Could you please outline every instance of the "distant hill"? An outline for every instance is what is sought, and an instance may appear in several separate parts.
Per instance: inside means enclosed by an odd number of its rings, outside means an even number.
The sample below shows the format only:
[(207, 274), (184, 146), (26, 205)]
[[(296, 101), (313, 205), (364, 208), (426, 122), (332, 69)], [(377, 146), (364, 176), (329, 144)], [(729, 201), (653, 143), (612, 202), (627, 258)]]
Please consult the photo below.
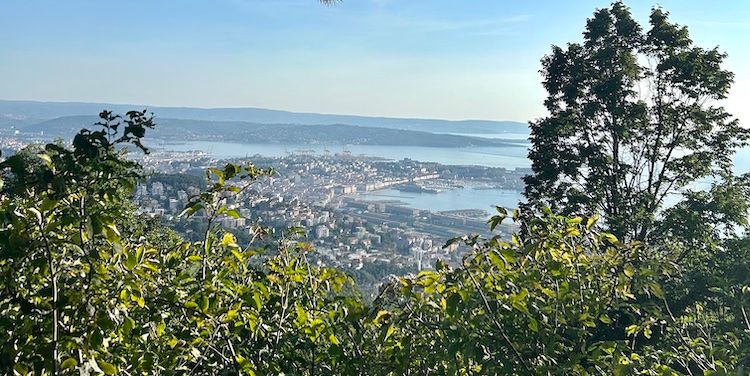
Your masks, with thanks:
[(303, 113), (255, 108), (216, 108), (212, 109), (177, 107), (166, 107), (96, 103), (83, 103), (16, 101), (0, 100), (0, 117), (30, 118), (47, 120), (61, 117), (99, 114), (100, 110), (107, 109), (120, 113), (130, 110), (147, 108), (159, 118), (166, 119), (182, 119), (212, 121), (235, 121), (262, 124), (327, 125), (335, 124), (417, 131), (437, 133), (488, 134), (517, 133), (528, 133), (528, 126), (524, 123), (508, 121), (466, 120), (458, 121), (427, 119), (413, 119), (308, 113)]
[[(504, 146), (515, 146), (519, 141), (513, 140), (493, 139), (398, 129), (356, 126), (340, 124), (318, 125), (278, 124), (262, 124), (250, 122), (195, 120), (160, 118), (155, 129), (149, 132), (151, 137), (176, 141), (206, 140), (245, 143), (310, 144), (333, 145), (393, 145), (439, 147)], [(67, 116), (39, 122), (35, 124), (15, 127), (24, 135), (37, 137), (43, 133), (44, 138), (69, 138), (82, 128), (88, 128), (98, 120), (96, 116)]]

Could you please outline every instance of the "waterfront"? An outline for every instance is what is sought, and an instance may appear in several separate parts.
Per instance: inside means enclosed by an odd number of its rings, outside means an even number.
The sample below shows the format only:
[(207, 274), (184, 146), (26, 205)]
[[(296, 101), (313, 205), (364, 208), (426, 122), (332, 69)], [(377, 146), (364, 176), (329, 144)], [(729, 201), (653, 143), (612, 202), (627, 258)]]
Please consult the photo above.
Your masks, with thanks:
[[(200, 150), (215, 158), (243, 158), (258, 155), (266, 157), (283, 157), (292, 153), (303, 152), (321, 156), (347, 152), (354, 156), (365, 156), (397, 161), (405, 158), (425, 162), (432, 162), (448, 165), (471, 165), (512, 169), (530, 167), (530, 162), (527, 158), (527, 144), (523, 144), (520, 136), (516, 136), (519, 140), (519, 146), (493, 147), (454, 148), (412, 147), (373, 145), (353, 145), (349, 146), (274, 144), (247, 144), (205, 141), (194, 141), (178, 143), (163, 143), (158, 147), (176, 151)], [(366, 200), (396, 200), (416, 209), (436, 211), (468, 209), (482, 209), (490, 212), (494, 204), (510, 208), (515, 208), (522, 197), (520, 192), (496, 189), (476, 189), (467, 187), (446, 190), (436, 194), (429, 193), (404, 192), (393, 189), (380, 190), (372, 193), (361, 194), (357, 196)], [(743, 148), (738, 151), (734, 158), (735, 165), (734, 172), (740, 174), (750, 171), (750, 148)], [(694, 189), (707, 189), (713, 179), (706, 178), (694, 184)], [(672, 204), (673, 199), (667, 198), (667, 205)]]
[[(247, 144), (209, 141), (193, 141), (174, 143), (151, 143), (151, 146), (174, 151), (203, 151), (215, 158), (243, 158), (258, 155), (266, 157), (283, 157), (292, 153), (303, 151), (317, 155), (334, 154), (348, 151), (354, 156), (363, 156), (380, 158), (397, 161), (405, 158), (425, 162), (432, 162), (448, 165), (471, 165), (512, 169), (519, 168), (529, 168), (531, 164), (527, 157), (527, 149), (528, 143), (523, 143), (519, 138), (519, 144), (515, 146), (490, 147), (452, 148), (418, 147), (414, 146), (356, 145), (343, 146), (339, 145), (281, 144)], [(742, 174), (750, 171), (750, 148), (739, 149), (733, 160), (735, 165), (734, 170), (735, 174)]]

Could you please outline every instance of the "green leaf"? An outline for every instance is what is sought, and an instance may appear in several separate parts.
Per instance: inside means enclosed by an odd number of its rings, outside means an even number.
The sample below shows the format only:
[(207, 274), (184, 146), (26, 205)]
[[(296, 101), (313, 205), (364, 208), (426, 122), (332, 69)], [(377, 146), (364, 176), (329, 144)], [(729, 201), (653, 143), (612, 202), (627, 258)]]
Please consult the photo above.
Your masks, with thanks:
[(202, 295), (200, 299), (200, 310), (205, 313), (208, 311), (209, 307), (209, 300), (207, 296), (206, 295)]
[(214, 237), (208, 237), (205, 242), (203, 247), (206, 254), (208, 254), (210, 253), (214, 243)]
[[(30, 372), (28, 368), (24, 364), (20, 363), (16, 363), (13, 367), (14, 370), (19, 374), (24, 376), (29, 374)], [(1, 180), (0, 180), (1, 183), (3, 181)]]
[(514, 249), (508, 247), (504, 247), (499, 250), (500, 254), (502, 255), (506, 262), (510, 263), (514, 263), (516, 259), (515, 257), (515, 253)]
[(721, 288), (717, 287), (709, 287), (708, 290), (709, 291), (715, 294), (718, 294), (723, 295), (724, 293), (724, 292)]
[(599, 235), (605, 240), (612, 244), (619, 244), (619, 242), (618, 238), (614, 235), (610, 233), (603, 233)]
[(565, 221), (569, 225), (577, 225), (581, 223), (583, 219), (584, 218), (578, 217), (572, 217), (574, 218), (569, 218)]
[(237, 247), (236, 240), (235, 236), (231, 233), (225, 233), (223, 236), (222, 241), (222, 245), (229, 247)]
[(132, 295), (131, 293), (130, 299), (135, 302), (139, 307), (143, 308), (145, 305), (145, 300), (142, 295), (141, 291), (137, 290), (133, 290)]
[(102, 334), (99, 329), (94, 329), (92, 333), (89, 336), (89, 342), (90, 346), (94, 349), (98, 349), (102, 346), (103, 342), (103, 338)]
[(440, 272), (446, 271), (450, 269), (449, 268), (448, 264), (444, 261), (440, 259), (439, 258), (436, 262), (436, 264), (435, 269)]
[(160, 320), (156, 326), (155, 331), (157, 336), (161, 336), (164, 332), (166, 327), (166, 324), (164, 320)]
[(126, 335), (131, 333), (135, 326), (135, 321), (130, 317), (126, 316), (124, 319), (122, 329), (123, 329), (123, 333), (127, 334)]
[(631, 278), (635, 275), (635, 271), (634, 267), (630, 264), (626, 264), (623, 268), (623, 272), (627, 277)]
[(626, 328), (626, 334), (629, 336), (631, 336), (638, 332), (638, 326), (636, 325), (631, 325)]
[(240, 213), (236, 210), (234, 209), (230, 209), (225, 212), (226, 215), (236, 219), (242, 218), (241, 217)]
[(60, 369), (71, 369), (75, 368), (78, 364), (77, 360), (73, 358), (70, 357), (66, 359), (60, 364)]
[(391, 312), (390, 312), (386, 310), (379, 310), (377, 314), (373, 321), (376, 325), (382, 320), (385, 319), (389, 318), (391, 316)]
[(339, 345), (340, 344), (338, 340), (334, 334), (330, 334), (329, 337), (328, 336), (330, 342), (335, 345)]
[(301, 305), (298, 304), (296, 305), (297, 323), (300, 327), (307, 323), (308, 317), (307, 313)]
[(393, 324), (390, 324), (385, 334), (384, 340), (386, 340), (387, 341), (392, 335), (395, 331), (395, 328)]
[(506, 215), (496, 215), (491, 217), (488, 221), (490, 231), (494, 231), (497, 226), (502, 223), (502, 222), (506, 217)]
[(650, 289), (653, 294), (658, 298), (664, 298), (665, 296), (664, 292), (661, 286), (657, 283), (654, 283), (650, 284)]
[(586, 226), (587, 230), (590, 230), (597, 222), (599, 218), (599, 216), (598, 215), (594, 215), (590, 217), (589, 217), (587, 221)]
[(517, 234), (513, 233), (511, 236), (511, 243), (516, 246), (519, 247), (521, 246), (521, 243)]
[(244, 261), (244, 257), (241, 252), (238, 251), (237, 248), (232, 248), (231, 251), (232, 254), (237, 258), (240, 263), (243, 263)]
[(529, 329), (536, 333), (537, 331), (538, 333), (538, 323), (536, 319), (532, 318), (530, 318), (530, 320), (528, 324)]
[(260, 294), (257, 290), (253, 294), (253, 302), (254, 300), (256, 310), (260, 311), (262, 307), (262, 302)]
[(556, 293), (551, 289), (546, 287), (541, 290), (543, 294), (550, 298), (554, 298), (556, 295)]
[(449, 239), (443, 246), (443, 249), (451, 247), (452, 245), (461, 241), (462, 241), (462, 237), (457, 237)]
[(48, 154), (40, 153), (36, 155), (38, 157), (43, 161), (44, 161), (47, 166), (51, 168), (53, 164), (51, 157)]
[(527, 306), (525, 302), (517, 301), (513, 301), (511, 304), (515, 309), (523, 313), (528, 315), (529, 313)]
[(224, 321), (227, 322), (233, 321), (238, 315), (238, 311), (235, 309), (230, 309), (226, 314), (224, 318)]
[(137, 264), (137, 257), (135, 253), (127, 250), (123, 250), (123, 253), (125, 257), (125, 261), (124, 265), (127, 270), (133, 270)]
[(288, 231), (290, 235), (294, 235), (302, 237), (306, 236), (306, 232), (304, 228), (299, 226), (291, 226), (293, 227), (289, 227), (287, 231)]
[(487, 255), (492, 265), (503, 270), (505, 270), (505, 263), (495, 250), (493, 250), (489, 252), (488, 251)]
[(118, 371), (117, 367), (112, 364), (102, 360), (97, 360), (97, 364), (102, 371), (107, 375), (115, 375), (119, 372)]

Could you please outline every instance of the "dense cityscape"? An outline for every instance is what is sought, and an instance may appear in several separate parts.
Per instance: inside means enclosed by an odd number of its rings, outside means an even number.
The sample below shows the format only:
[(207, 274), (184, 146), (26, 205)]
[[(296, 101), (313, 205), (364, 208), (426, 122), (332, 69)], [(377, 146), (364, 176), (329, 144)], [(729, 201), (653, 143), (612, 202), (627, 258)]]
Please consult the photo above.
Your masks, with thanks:
[[(317, 263), (343, 268), (355, 274), (362, 269), (378, 275), (403, 274), (433, 267), (438, 259), (456, 265), (462, 259), (455, 245), (443, 247), (449, 239), (487, 229), (481, 235), (490, 235), (486, 222), (492, 211), (490, 207), (442, 211), (417, 209), (388, 196), (376, 199), (362, 195), (389, 189), (438, 195), (443, 191), (459, 188), (504, 190), (518, 192), (522, 189), (522, 177), (530, 171), (523, 169), (509, 169), (478, 166), (452, 166), (406, 159), (399, 161), (353, 155), (347, 152), (316, 155), (306, 150), (299, 150), (282, 157), (271, 158), (258, 155), (230, 162), (274, 168), (273, 176), (250, 183), (251, 187), (228, 199), (228, 204), (240, 214), (240, 219), (227, 216), (218, 219), (221, 226), (234, 232), (240, 240), (249, 241), (256, 226), (263, 226), (280, 232), (291, 227), (300, 227), (306, 230), (308, 240), (315, 244)], [(197, 196), (207, 185), (205, 170), (228, 163), (200, 151), (182, 152), (154, 149), (148, 155), (131, 152), (130, 156), (142, 164), (148, 176), (135, 190), (134, 200), (141, 215), (156, 217), (189, 239), (199, 240), (206, 229), (203, 213), (187, 218), (179, 215), (191, 198)], [(27, 144), (13, 137), (2, 137), (0, 146), (11, 153)], [(494, 231), (506, 237), (515, 229), (511, 223), (504, 223)], [(368, 276), (373, 291), (379, 279)]]
[[(225, 217), (220, 220), (223, 226), (249, 238), (251, 228), (260, 224), (276, 229), (299, 226), (307, 230), (309, 238), (314, 241), (321, 263), (356, 270), (373, 264), (390, 265), (391, 269), (404, 272), (429, 268), (439, 259), (455, 264), (462, 258), (454, 246), (442, 248), (449, 239), (487, 227), (488, 207), (437, 212), (412, 208), (392, 199), (370, 200), (362, 198), (360, 194), (391, 188), (401, 190), (434, 193), (467, 185), (475, 189), (519, 190), (525, 171), (475, 166), (448, 166), (411, 160), (393, 161), (354, 156), (344, 153), (322, 156), (294, 152), (285, 157), (277, 158), (254, 157), (233, 163), (252, 163), (258, 166), (272, 166), (276, 171), (272, 177), (251, 183), (252, 187), (227, 203), (241, 214), (240, 218)], [(199, 153), (170, 153), (144, 157), (141, 162), (153, 173), (149, 179), (137, 187), (135, 198), (141, 213), (161, 217), (189, 237), (201, 237), (203, 219), (199, 216), (184, 219), (178, 215), (190, 198), (198, 194), (205, 183), (204, 169), (224, 163)], [(506, 223), (495, 230), (508, 235), (514, 228)]]

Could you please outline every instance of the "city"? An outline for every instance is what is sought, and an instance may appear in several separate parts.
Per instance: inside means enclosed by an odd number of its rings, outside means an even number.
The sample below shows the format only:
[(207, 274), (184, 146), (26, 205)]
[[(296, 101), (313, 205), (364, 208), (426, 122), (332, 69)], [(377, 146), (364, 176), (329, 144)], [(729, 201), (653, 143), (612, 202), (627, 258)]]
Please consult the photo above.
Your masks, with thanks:
[[(521, 177), (529, 171), (475, 166), (449, 166), (410, 160), (388, 161), (377, 158), (359, 157), (346, 153), (327, 155), (311, 155), (302, 151), (278, 158), (255, 156), (246, 160), (232, 160), (237, 164), (252, 163), (260, 167), (271, 166), (275, 171), (273, 176), (255, 182), (239, 196), (228, 199), (228, 205), (240, 213), (240, 218), (225, 217), (220, 220), (222, 226), (233, 231), (242, 240), (250, 240), (254, 226), (261, 225), (280, 230), (294, 226), (302, 227), (307, 231), (309, 240), (315, 244), (318, 263), (353, 270), (374, 265), (388, 265), (390, 269), (403, 273), (432, 268), (439, 259), (455, 265), (462, 259), (455, 245), (443, 248), (449, 239), (488, 228), (486, 223), (490, 214), (486, 208), (443, 211), (431, 211), (412, 208), (394, 199), (364, 199), (362, 195), (390, 188), (408, 191), (438, 192), (458, 187), (489, 188), (519, 191), (522, 185)], [(139, 158), (151, 176), (137, 187), (134, 199), (142, 214), (159, 217), (190, 239), (198, 240), (205, 229), (200, 227), (205, 222), (200, 214), (186, 219), (178, 215), (192, 197), (196, 196), (206, 184), (204, 170), (227, 162), (208, 157), (202, 153), (155, 152)], [(495, 230), (506, 236), (516, 229), (507, 222)], [(481, 235), (489, 235), (488, 229)]]
[(0, 205), (0, 375), (390, 376), (411, 375), (750, 375), (750, 105), (750, 56), (747, 49), (750, 1), (625, 0), (557, 2), (335, 0), (47, 1), (0, 1)]

